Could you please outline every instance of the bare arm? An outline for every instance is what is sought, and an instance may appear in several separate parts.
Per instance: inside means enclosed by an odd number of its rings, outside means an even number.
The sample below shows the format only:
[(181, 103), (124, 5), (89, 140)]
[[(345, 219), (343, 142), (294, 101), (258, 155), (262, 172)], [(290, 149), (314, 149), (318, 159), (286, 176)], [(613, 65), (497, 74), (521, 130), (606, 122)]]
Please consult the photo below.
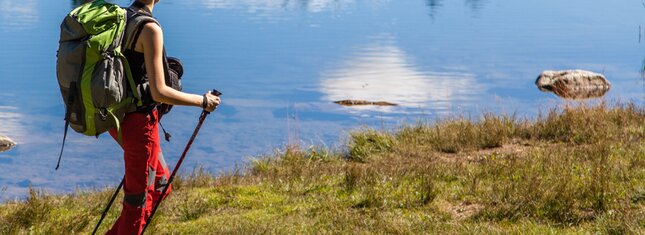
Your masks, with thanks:
[[(144, 26), (140, 36), (140, 39), (137, 43), (135, 50), (141, 50), (144, 54), (145, 65), (150, 85), (151, 94), (153, 99), (158, 102), (174, 105), (181, 105), (202, 107), (204, 96), (192, 94), (175, 90), (165, 84), (165, 77), (163, 62), (163, 31), (156, 23), (149, 23)], [(206, 94), (207, 98), (207, 106), (206, 110), (211, 111), (221, 102), (219, 98), (213, 95)]]

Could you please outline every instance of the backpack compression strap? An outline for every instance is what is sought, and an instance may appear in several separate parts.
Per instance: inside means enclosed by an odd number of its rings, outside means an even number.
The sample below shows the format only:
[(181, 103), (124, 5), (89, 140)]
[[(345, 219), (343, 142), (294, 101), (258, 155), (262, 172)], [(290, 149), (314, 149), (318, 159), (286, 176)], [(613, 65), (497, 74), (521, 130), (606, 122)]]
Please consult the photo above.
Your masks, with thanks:
[(75, 103), (74, 97), (77, 91), (76, 82), (72, 82), (69, 89), (68, 94), (68, 102), (66, 103), (65, 122), (65, 126), (63, 140), (61, 150), (60, 152), (58, 161), (55, 170), (59, 169), (62, 156), (68, 131), (69, 127), (70, 119), (71, 107), (73, 103), (74, 101)]

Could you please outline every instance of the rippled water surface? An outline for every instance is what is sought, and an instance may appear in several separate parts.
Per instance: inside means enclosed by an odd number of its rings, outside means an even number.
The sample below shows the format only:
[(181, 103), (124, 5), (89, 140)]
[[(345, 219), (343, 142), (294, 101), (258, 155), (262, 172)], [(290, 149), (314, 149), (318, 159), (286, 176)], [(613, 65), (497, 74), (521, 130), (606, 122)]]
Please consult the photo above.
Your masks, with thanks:
[[(164, 27), (166, 46), (170, 55), (181, 58), (185, 65), (184, 90), (198, 94), (215, 87), (223, 92), (224, 105), (207, 120), (184, 165), (187, 171), (199, 165), (214, 173), (231, 169), (248, 161), (249, 157), (270, 154), (273, 150), (297, 139), (300, 146), (321, 145), (332, 147), (342, 144), (348, 131), (363, 126), (388, 129), (419, 120), (431, 120), (452, 115), (476, 115), (482, 112), (516, 112), (522, 116), (533, 117), (540, 112), (563, 102), (552, 94), (539, 92), (533, 83), (542, 70), (585, 69), (605, 74), (613, 86), (604, 100), (631, 100), (642, 105), (644, 96), (643, 81), (640, 74), (644, 51), (642, 39), (645, 9), (640, 1), (524, 0), (211, 0), (177, 1), (161, 0), (154, 12)], [(29, 186), (56, 192), (72, 192), (77, 188), (94, 188), (117, 184), (123, 173), (122, 152), (108, 135), (96, 139), (73, 133), (69, 135), (61, 169), (54, 171), (62, 138), (64, 109), (55, 77), (55, 63), (60, 21), (80, 1), (0, 0), (0, 135), (9, 136), (18, 143), (17, 147), (0, 155), (0, 200), (24, 197)], [(174, 136), (171, 142), (161, 144), (169, 163), (177, 160), (196, 123), (200, 112), (197, 108), (176, 107), (162, 123)], [(345, 99), (384, 101), (400, 104), (393, 107), (343, 107), (332, 102)], [(115, 1), (126, 6), (130, 1)]]

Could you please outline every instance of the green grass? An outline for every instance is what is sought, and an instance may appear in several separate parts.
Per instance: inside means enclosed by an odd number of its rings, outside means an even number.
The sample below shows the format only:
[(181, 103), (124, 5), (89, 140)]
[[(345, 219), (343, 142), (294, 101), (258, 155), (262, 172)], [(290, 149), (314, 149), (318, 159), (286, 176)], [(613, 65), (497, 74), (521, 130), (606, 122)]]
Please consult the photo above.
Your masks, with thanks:
[[(313, 146), (307, 149), (288, 148), (271, 156), (259, 158), (243, 169), (217, 176), (212, 175), (199, 169), (176, 180), (173, 192), (160, 208), (149, 230), (150, 234), (436, 234), (597, 234), (645, 234), (645, 109), (632, 104), (603, 105), (556, 108), (532, 120), (521, 120), (514, 116), (485, 114), (476, 119), (454, 118), (431, 123), (418, 123), (389, 132), (361, 129), (352, 133), (344, 149), (331, 150)], [(0, 204), (0, 230), (4, 234), (85, 234), (90, 233), (112, 191), (107, 189), (99, 192), (81, 192), (71, 195), (56, 196), (32, 190), (25, 201)], [(100, 232), (104, 232), (119, 214), (117, 205), (110, 212)]]

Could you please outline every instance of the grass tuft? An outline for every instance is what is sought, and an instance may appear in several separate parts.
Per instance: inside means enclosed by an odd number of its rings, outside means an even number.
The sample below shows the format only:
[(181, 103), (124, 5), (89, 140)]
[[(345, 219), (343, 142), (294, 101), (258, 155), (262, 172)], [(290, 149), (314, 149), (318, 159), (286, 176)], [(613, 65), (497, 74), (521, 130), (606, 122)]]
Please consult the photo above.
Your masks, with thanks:
[(381, 133), (373, 130), (365, 130), (351, 133), (351, 140), (348, 146), (349, 152), (347, 159), (357, 162), (367, 162), (370, 160), (369, 158), (379, 153), (391, 150), (393, 144), (393, 140), (391, 136), (385, 133)]

